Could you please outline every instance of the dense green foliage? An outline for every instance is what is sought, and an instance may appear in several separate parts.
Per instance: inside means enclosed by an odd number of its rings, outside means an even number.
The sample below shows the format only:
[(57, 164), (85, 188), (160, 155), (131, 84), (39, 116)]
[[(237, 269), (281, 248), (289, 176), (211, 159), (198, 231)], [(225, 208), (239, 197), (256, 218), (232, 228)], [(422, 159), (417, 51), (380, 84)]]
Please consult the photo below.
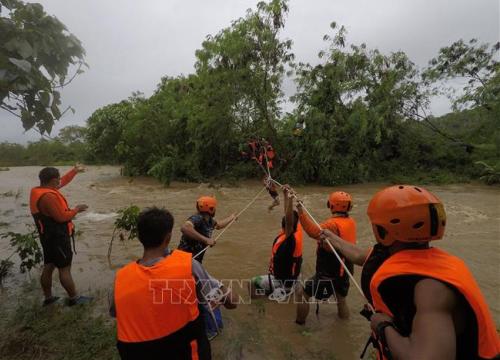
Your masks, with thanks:
[[(163, 76), (154, 94), (148, 98), (136, 93), (126, 100), (97, 109), (88, 120), (80, 155), (88, 162), (122, 164), (126, 175), (151, 175), (168, 185), (172, 179), (200, 181), (210, 177), (236, 178), (261, 176), (262, 172), (255, 163), (241, 161), (239, 152), (250, 138), (267, 138), (277, 150), (274, 175), (285, 181), (296, 183), (314, 182), (329, 185), (383, 180), (390, 181), (447, 182), (481, 178), (490, 183), (497, 182), (500, 165), (500, 68), (497, 59), (500, 46), (460, 40), (442, 49), (426, 68), (420, 70), (402, 51), (386, 54), (362, 44), (350, 44), (344, 27), (331, 23), (331, 35), (324, 35), (325, 49), (319, 52), (318, 65), (295, 62), (291, 40), (281, 38), (288, 9), (286, 0), (272, 0), (267, 3), (263, 2), (214, 36), (207, 36), (197, 51), (194, 73), (175, 77)], [(429, 108), (434, 96), (448, 95), (453, 103), (453, 112), (439, 118), (432, 117)], [(295, 108), (289, 113), (283, 113), (282, 83), (286, 75), (293, 77), (298, 89), (291, 99)], [(60, 146), (55, 143), (42, 143), (46, 148)], [(457, 79), (465, 83), (464, 88), (457, 88)]]
[[(85, 52), (80, 42), (75, 36), (68, 32), (65, 26), (57, 18), (47, 15), (40, 4), (23, 2), (18, 0), (0, 0), (0, 108), (9, 112), (21, 119), (23, 126), (26, 130), (34, 127), (42, 134), (51, 132), (54, 122), (62, 117), (67, 110), (74, 110), (69, 107), (61, 111), (61, 98), (59, 89), (69, 83), (75, 76), (83, 71), (81, 66), (87, 66), (83, 60)], [(74, 74), (68, 79), (71, 67), (75, 67)]]
[(51, 140), (45, 139), (29, 143), (25, 146), (18, 144), (4, 142), (0, 144), (0, 167), (27, 165), (63, 165), (72, 164), (89, 160), (90, 156), (87, 152), (87, 148), (84, 137), (85, 132), (85, 128), (76, 126), (69, 126), (61, 129), (59, 136)]
[[(238, 159), (238, 149), (251, 137), (265, 137), (277, 148), (277, 175), (293, 183), (315, 182), (327, 185), (377, 180), (446, 182), (480, 177), (486, 170), (476, 161), (486, 161), (489, 166), (497, 166), (499, 150), (497, 116), (500, 112), (498, 105), (498, 64), (494, 59), (498, 46), (489, 47), (473, 40), (467, 44), (459, 41), (441, 50), (423, 71), (419, 70), (403, 52), (384, 54), (363, 44), (348, 44), (345, 28), (331, 24), (333, 35), (325, 35), (326, 50), (319, 52), (319, 65), (295, 63), (290, 41), (279, 38), (287, 11), (287, 2), (275, 0), (258, 6), (214, 36), (208, 36), (196, 53), (195, 74), (177, 77), (164, 77), (153, 95), (147, 99), (137, 97), (97, 110), (89, 120), (88, 142), (99, 160), (122, 163), (128, 175), (149, 174), (168, 184), (173, 178), (199, 181), (208, 177), (223, 177), (255, 176), (261, 170), (253, 163), (244, 163)], [(444, 90), (454, 100), (455, 112), (438, 119), (428, 115), (431, 98)], [(298, 91), (292, 98), (296, 109), (287, 115), (281, 112), (283, 97), (281, 86), (286, 70), (295, 76)], [(468, 80), (466, 87), (456, 95), (445, 83), (464, 77)], [(298, 124), (306, 129), (295, 133)]]

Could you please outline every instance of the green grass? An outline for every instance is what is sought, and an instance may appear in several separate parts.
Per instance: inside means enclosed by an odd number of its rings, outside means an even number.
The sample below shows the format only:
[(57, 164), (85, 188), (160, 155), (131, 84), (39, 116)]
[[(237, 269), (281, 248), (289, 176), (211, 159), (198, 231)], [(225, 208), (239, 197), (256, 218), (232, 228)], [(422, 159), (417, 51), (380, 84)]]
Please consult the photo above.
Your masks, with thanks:
[(0, 352), (2, 359), (22, 360), (34, 359), (61, 360), (119, 359), (115, 345), (115, 325), (104, 315), (96, 315), (93, 306), (64, 307), (57, 305), (43, 308), (38, 301), (28, 301), (24, 304), (19, 304), (1, 323)]

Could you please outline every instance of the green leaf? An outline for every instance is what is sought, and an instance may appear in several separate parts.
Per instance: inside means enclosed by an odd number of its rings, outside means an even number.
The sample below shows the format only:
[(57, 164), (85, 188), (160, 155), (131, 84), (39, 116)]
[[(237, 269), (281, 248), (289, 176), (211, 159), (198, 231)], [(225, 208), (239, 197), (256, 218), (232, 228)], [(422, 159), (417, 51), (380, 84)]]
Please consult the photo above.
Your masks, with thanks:
[(25, 40), (21, 40), (23, 41), (19, 41), (17, 45), (18, 52), (22, 57), (24, 59), (29, 58), (33, 53), (33, 49), (31, 45)]
[(50, 95), (46, 92), (40, 92), (40, 100), (44, 107), (48, 108), (50, 105)]
[(26, 61), (27, 60), (13, 58), (9, 58), (9, 61), (16, 66), (22, 70), (28, 73), (31, 72), (32, 67), (30, 62)]
[(61, 113), (58, 106), (53, 102), (51, 106), (51, 110), (54, 118), (56, 119), (60, 119), (61, 115)]

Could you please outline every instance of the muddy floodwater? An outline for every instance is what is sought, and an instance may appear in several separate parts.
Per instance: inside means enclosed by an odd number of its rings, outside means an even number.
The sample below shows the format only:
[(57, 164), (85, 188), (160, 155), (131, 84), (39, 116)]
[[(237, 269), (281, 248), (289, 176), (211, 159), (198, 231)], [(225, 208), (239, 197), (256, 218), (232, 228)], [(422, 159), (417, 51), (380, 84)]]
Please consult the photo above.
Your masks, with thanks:
[[(245, 207), (261, 189), (259, 181), (244, 181), (233, 187), (205, 184), (174, 183), (167, 188), (150, 178), (128, 178), (119, 176), (119, 167), (91, 167), (62, 190), (71, 205), (83, 203), (90, 205), (88, 211), (77, 216), (75, 224), (81, 232), (77, 239), (77, 251), (73, 263), (73, 273), (78, 287), (82, 292), (105, 293), (111, 287), (116, 269), (142, 255), (139, 241), (117, 241), (114, 246), (110, 265), (106, 256), (117, 209), (133, 204), (143, 207), (155, 205), (166, 207), (174, 214), (175, 224), (171, 246), (175, 248), (180, 240), (180, 227), (186, 218), (195, 212), (195, 199), (201, 195), (215, 195), (218, 201), (217, 218), (222, 218)], [(306, 326), (300, 327), (294, 323), (295, 305), (260, 300), (240, 306), (234, 311), (223, 311), (225, 322), (224, 333), (212, 342), (214, 358), (245, 359), (357, 359), (369, 333), (368, 322), (358, 314), (364, 300), (352, 285), (347, 299), (351, 310), (351, 320), (338, 320), (335, 304), (321, 304), (318, 318), (312, 306)], [(476, 278), (491, 309), (498, 327), (500, 323), (500, 188), (477, 184), (427, 186), (444, 201), (448, 219), (445, 239), (433, 244), (464, 259)], [(266, 210), (272, 199), (264, 192), (221, 237), (215, 247), (209, 249), (204, 259), (204, 265), (211, 274), (220, 279), (249, 279), (253, 276), (267, 273), (271, 245), (279, 230), (282, 208), (278, 206), (272, 213)], [(0, 232), (25, 230), (25, 224), (32, 224), (28, 205), (30, 188), (37, 185), (38, 167), (20, 167), (0, 172)], [(366, 207), (371, 196), (387, 184), (365, 184), (340, 187), (354, 196), (355, 205), (352, 214), (358, 224), (358, 244), (367, 248), (374, 242), (366, 213)], [(307, 186), (296, 188), (306, 206), (318, 220), (327, 219), (329, 212), (325, 205), (328, 192), (341, 188)], [(305, 279), (313, 274), (315, 262), (315, 242), (304, 236), (304, 262), (302, 275)], [(11, 289), (22, 283), (26, 277), (16, 272), (6, 283)], [(0, 259), (12, 253), (5, 239), (0, 239)], [(248, 302), (248, 296), (244, 290), (235, 285), (235, 289), (244, 300)], [(54, 277), (55, 292), (64, 295), (63, 291)], [(4, 291), (0, 296), (0, 303), (7, 299)], [(105, 295), (98, 297), (104, 308)], [(360, 269), (356, 268), (355, 277), (359, 279)], [(61, 173), (70, 168), (60, 167)]]

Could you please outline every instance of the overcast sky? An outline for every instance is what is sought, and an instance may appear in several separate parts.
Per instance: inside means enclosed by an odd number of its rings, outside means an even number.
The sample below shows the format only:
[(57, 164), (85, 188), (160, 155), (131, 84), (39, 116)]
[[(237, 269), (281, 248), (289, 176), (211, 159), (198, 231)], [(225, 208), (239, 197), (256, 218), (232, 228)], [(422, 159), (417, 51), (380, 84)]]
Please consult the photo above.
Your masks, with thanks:
[[(65, 116), (56, 126), (52, 136), (62, 127), (73, 124), (84, 125), (87, 118), (99, 107), (125, 99), (134, 91), (142, 91), (147, 96), (151, 95), (161, 77), (167, 75), (174, 76), (193, 72), (194, 54), (207, 34), (214, 34), (223, 28), (229, 26), (231, 21), (245, 15), (246, 9), (255, 7), (257, 0), (146, 0), (141, 2), (128, 0), (45, 0), (39, 1), (48, 13), (54, 15), (66, 25), (69, 30), (81, 40), (87, 53), (86, 60), (91, 67), (63, 90), (63, 104), (72, 105), (77, 113)], [(348, 30), (348, 41), (352, 43), (364, 42), (371, 48), (377, 47), (384, 52), (403, 50), (418, 66), (425, 66), (441, 47), (446, 46), (459, 39), (477, 38), (482, 42), (493, 43), (499, 41), (499, 23), (500, 13), (499, 0), (292, 0), (283, 36), (292, 39), (296, 61), (318, 63), (317, 52), (324, 48), (323, 35), (329, 32), (329, 24), (333, 21), (346, 26)], [(0, 110), (0, 141), (24, 142), (39, 138), (35, 131), (24, 132), (19, 120)], [(433, 103), (433, 112), (440, 115), (450, 109), (446, 101), (438, 100)], [(285, 91), (289, 97), (294, 90), (289, 81), (285, 83)]]

